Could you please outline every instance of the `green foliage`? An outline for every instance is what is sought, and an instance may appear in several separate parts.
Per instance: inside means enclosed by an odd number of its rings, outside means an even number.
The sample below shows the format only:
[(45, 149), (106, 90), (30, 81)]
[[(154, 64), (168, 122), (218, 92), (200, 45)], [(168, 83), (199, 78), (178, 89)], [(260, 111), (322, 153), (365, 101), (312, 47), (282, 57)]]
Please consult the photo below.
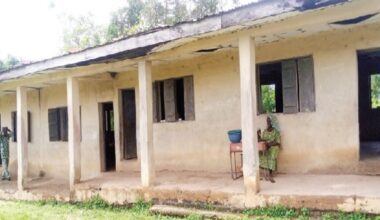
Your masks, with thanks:
[[(68, 52), (74, 52), (89, 47), (95, 46), (106, 42), (125, 37), (132, 34), (161, 26), (165, 26), (196, 18), (198, 19), (208, 15), (216, 13), (222, 10), (226, 0), (191, 0), (187, 1), (179, 0), (127, 0), (125, 6), (113, 12), (109, 23), (106, 27), (102, 27), (94, 23), (92, 14), (77, 17), (69, 16), (65, 16), (64, 19), (66, 22), (63, 32), (63, 51)], [(235, 7), (239, 4), (239, 0), (233, 0)]]
[(183, 1), (179, 0), (174, 0), (173, 15), (173, 19), (172, 24), (177, 23), (188, 20), (190, 19), (190, 15), (188, 10), (188, 6)]
[(329, 213), (326, 213), (322, 214), (322, 218), (321, 216), (322, 220), (334, 220), (334, 218), (333, 214)]
[(373, 219), (367, 215), (368, 214), (360, 213), (339, 213), (338, 215), (338, 219), (341, 220), (368, 220)]
[(257, 216), (276, 217), (294, 218), (296, 217), (300, 214), (294, 209), (290, 209), (282, 206), (272, 206), (274, 207), (265, 208), (249, 209), (244, 211), (244, 215), (245, 214), (249, 216)]
[(271, 113), (276, 112), (276, 104), (275, 89), (275, 85), (263, 85), (262, 84), (261, 89), (262, 105), (263, 113)]
[[(165, 220), (173, 220), (178, 218), (155, 215), (151, 214), (147, 211), (138, 213), (133, 210), (126, 207), (105, 206), (101, 200), (97, 199), (92, 199), (91, 202), (81, 203), (69, 203), (55, 202), (51, 200), (36, 202), (22, 202), (0, 201), (0, 220), (5, 220), (9, 219), (16, 220), (29, 220), (35, 219), (48, 220), (52, 219), (57, 220), (75, 219), (88, 220), (118, 219), (129, 220), (141, 219), (148, 220), (154, 220), (158, 219)], [(141, 202), (139, 206), (141, 207)]]
[(188, 3), (180, 0), (144, 0), (144, 8), (143, 13), (141, 18), (142, 22), (142, 29), (146, 30), (147, 29), (151, 29), (160, 26), (165, 26), (170, 25), (190, 19)]
[(186, 217), (187, 220), (203, 220), (204, 219), (203, 216), (200, 215), (195, 213), (193, 213)]
[(380, 108), (380, 74), (373, 74), (375, 75), (371, 75), (371, 99), (372, 107), (373, 109)]
[(137, 213), (141, 213), (139, 214), (145, 213), (145, 214), (149, 213), (149, 210), (152, 205), (152, 202), (146, 202), (145, 200), (141, 199), (140, 199), (135, 203), (134, 203), (131, 209), (132, 212)]
[[(164, 220), (186, 219), (191, 220), (202, 220), (206, 218), (194, 213), (184, 218), (179, 218), (152, 214), (148, 211), (153, 204), (140, 199), (130, 208), (123, 206), (113, 206), (108, 204), (98, 196), (96, 196), (86, 202), (82, 203), (70, 203), (58, 202), (54, 200), (48, 200), (35, 202), (19, 201), (0, 201), (0, 220), (5, 219), (25, 220), (26, 219), (53, 219), (57, 220), (74, 219), (94, 220), (101, 219), (121, 219), (132, 220), (136, 219), (153, 220), (159, 219)], [(377, 217), (361, 213), (351, 213), (335, 212), (323, 213), (321, 217), (317, 216), (312, 216), (309, 210), (305, 208), (299, 210), (287, 208), (280, 206), (266, 208), (250, 209), (244, 211), (245, 216), (241, 219), (274, 219), (278, 220), (287, 219), (311, 219), (334, 220), (380, 220), (380, 216)]]
[(166, 4), (164, 5), (161, 1), (151, 0), (145, 0), (143, 12), (142, 24), (144, 30), (149, 29), (160, 26), (165, 25), (168, 23), (169, 9), (167, 5)]
[(209, 210), (210, 211), (218, 209), (212, 204), (210, 203), (205, 204), (207, 205), (204, 205), (204, 209)]
[(123, 7), (112, 13), (110, 23), (107, 28), (106, 39), (110, 41), (116, 38), (123, 37), (127, 36), (128, 34), (133, 33), (138, 31), (141, 19), (141, 14), (144, 7), (142, 0), (127, 0), (127, 6)]
[(92, 197), (89, 201), (83, 203), (79, 203), (83, 208), (92, 209), (107, 209), (112, 208), (112, 206), (98, 195), (94, 196), (96, 197)]
[(306, 208), (301, 208), (300, 212), (300, 216), (305, 217), (309, 217), (310, 215), (310, 210)]
[(376, 220), (380, 219), (379, 217), (372, 217), (366, 214), (362, 213), (356, 213), (358, 212), (352, 213), (348, 213), (341, 212), (337, 213), (323, 213), (321, 217), (322, 220), (370, 220), (374, 219)]
[(193, 18), (201, 18), (208, 15), (214, 14), (218, 12), (220, 7), (220, 1), (216, 0), (193, 0), (193, 2), (195, 5), (195, 7), (191, 13)]
[(73, 52), (84, 49), (90, 47), (98, 45), (105, 42), (105, 38), (104, 29), (100, 26), (95, 24), (93, 20), (93, 15), (89, 14), (88, 15), (76, 17), (68, 15), (63, 16), (63, 20), (65, 21), (63, 32), (63, 52)]
[(11, 55), (7, 55), (6, 59), (0, 60), (0, 72), (3, 71), (7, 70), (21, 63), (21, 60), (20, 59), (16, 57)]
[(59, 203), (58, 201), (53, 199), (48, 199), (50, 200), (41, 200), (36, 202), (37, 205), (39, 206), (43, 206), (47, 205), (54, 206), (59, 204)]

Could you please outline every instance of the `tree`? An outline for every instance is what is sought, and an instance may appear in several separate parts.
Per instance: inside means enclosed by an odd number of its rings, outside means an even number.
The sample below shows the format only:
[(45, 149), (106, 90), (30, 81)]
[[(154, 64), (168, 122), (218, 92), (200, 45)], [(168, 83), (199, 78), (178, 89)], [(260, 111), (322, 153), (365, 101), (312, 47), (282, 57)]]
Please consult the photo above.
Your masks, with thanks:
[(173, 19), (173, 23), (177, 23), (185, 21), (190, 19), (189, 11), (188, 10), (188, 6), (180, 0), (174, 0), (174, 6), (173, 11), (174, 9)]
[(372, 107), (373, 109), (380, 108), (380, 74), (373, 74), (375, 75), (371, 75), (371, 99)]
[[(65, 17), (66, 24), (63, 33), (63, 51), (68, 52), (73, 52), (119, 38), (126, 37), (131, 34), (158, 27), (170, 25), (192, 19), (199, 19), (208, 15), (214, 14), (222, 10), (224, 5), (231, 0), (191, 0), (187, 1), (179, 0), (127, 0), (127, 5), (119, 9), (112, 13), (109, 25), (104, 28), (94, 23), (91, 14), (77, 17), (69, 16)], [(233, 5), (238, 6), (240, 0), (233, 0)]]
[(149, 29), (154, 28), (160, 26), (165, 26), (170, 25), (190, 19), (188, 8), (188, 4), (183, 1), (179, 0), (145, 0), (144, 10), (142, 18), (144, 25), (145, 29)]
[(106, 39), (109, 41), (118, 38), (127, 36), (128, 34), (138, 32), (140, 27), (141, 17), (142, 10), (144, 9), (144, 3), (140, 0), (127, 0), (127, 6), (123, 7), (116, 11), (112, 13), (111, 18), (110, 24), (108, 26)]
[(20, 64), (21, 64), (21, 60), (20, 59), (16, 57), (11, 55), (7, 55), (7, 56), (4, 60), (0, 60), (0, 72), (5, 71)]
[[(225, 0), (193, 0), (189, 1), (173, 0), (128, 0), (126, 6), (112, 13), (111, 21), (107, 29), (107, 34), (106, 39), (109, 41), (116, 38), (125, 37), (131, 34), (145, 30), (163, 26), (171, 25), (188, 20), (192, 18), (200, 18), (210, 14), (216, 13), (219, 9), (219, 2)], [(190, 11), (190, 3), (194, 4), (195, 8)]]
[(98, 45), (105, 42), (104, 31), (103, 27), (97, 25), (93, 22), (92, 15), (88, 14), (89, 15), (76, 17), (72, 16), (64, 16), (66, 22), (65, 27), (63, 30), (63, 52), (73, 52), (84, 49), (90, 47)]
[(193, 18), (199, 19), (208, 15), (214, 14), (220, 11), (220, 0), (192, 0), (195, 7), (192, 11), (191, 13)]
[(143, 19), (143, 25), (144, 29), (151, 29), (156, 27), (165, 25), (167, 21), (168, 15), (167, 8), (165, 8), (163, 4), (159, 1), (155, 0), (146, 0), (144, 5), (143, 16), (142, 21)]
[(262, 85), (261, 88), (262, 104), (262, 108), (264, 113), (271, 113), (276, 112), (276, 107), (275, 90), (275, 86), (273, 85)]

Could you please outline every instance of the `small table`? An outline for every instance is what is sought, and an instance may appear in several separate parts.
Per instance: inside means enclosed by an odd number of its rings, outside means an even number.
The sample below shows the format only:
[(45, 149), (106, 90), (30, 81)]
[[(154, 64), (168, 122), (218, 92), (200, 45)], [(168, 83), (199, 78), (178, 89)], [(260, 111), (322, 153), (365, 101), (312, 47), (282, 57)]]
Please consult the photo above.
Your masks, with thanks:
[[(242, 143), (231, 143), (230, 146), (230, 156), (231, 172), (231, 176), (233, 180), (235, 180), (240, 178), (243, 176), (243, 172), (242, 170), (243, 164)], [(240, 167), (238, 164), (237, 157), (236, 159), (236, 154), (240, 155)]]

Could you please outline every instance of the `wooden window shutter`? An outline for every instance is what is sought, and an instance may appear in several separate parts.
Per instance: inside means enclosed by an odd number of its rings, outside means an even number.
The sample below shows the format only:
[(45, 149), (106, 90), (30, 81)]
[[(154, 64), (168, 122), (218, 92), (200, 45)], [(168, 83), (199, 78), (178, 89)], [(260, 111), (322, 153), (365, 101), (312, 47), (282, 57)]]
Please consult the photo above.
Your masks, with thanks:
[[(2, 129), (1, 122), (1, 113), (0, 116), (0, 129)], [(2, 161), (0, 156), (0, 165), (2, 165)]]
[[(15, 111), (13, 112), (11, 112), (12, 128), (13, 135), (12, 140), (13, 142), (17, 142), (17, 112)], [(28, 110), (27, 115), (27, 134), (28, 142), (31, 142), (31, 112), (29, 111)], [(1, 125), (0, 127), (1, 129)]]
[(14, 111), (12, 112), (11, 113), (12, 127), (11, 131), (12, 129), (13, 135), (12, 140), (13, 142), (17, 142), (17, 115), (15, 111)]
[(60, 140), (64, 141), (68, 141), (68, 114), (67, 107), (62, 107), (60, 108), (59, 109), (59, 118), (60, 136)]
[(316, 108), (315, 103), (315, 94), (314, 73), (314, 68), (313, 61), (312, 57), (305, 57), (307, 58), (302, 58), (298, 60), (298, 68), (299, 90), (299, 99), (300, 111), (303, 112), (311, 112), (315, 111)]
[(286, 113), (297, 113), (298, 111), (298, 96), (297, 75), (297, 65), (296, 60), (288, 60), (282, 62), (282, 76), (283, 98), (283, 112)]
[(161, 120), (161, 96), (160, 83), (159, 81), (155, 81), (153, 84), (152, 90), (153, 92), (153, 121), (156, 122), (160, 122)]
[[(80, 105), (79, 108), (79, 115), (80, 129), (80, 141), (82, 141), (82, 109)], [(68, 114), (67, 111), (67, 107), (66, 110), (66, 115)], [(68, 128), (68, 124), (67, 122), (67, 126)], [(67, 118), (69, 116), (65, 117)]]
[(194, 97), (194, 89), (193, 76), (186, 76), (188, 77), (184, 77), (183, 81), (184, 85), (184, 104), (185, 116), (185, 120), (195, 120), (195, 116)]
[(173, 122), (177, 121), (178, 117), (176, 105), (176, 87), (175, 80), (171, 79), (164, 81), (164, 98), (165, 116), (165, 120), (168, 122)]
[[(2, 129), (1, 118), (1, 113), (0, 115), (0, 133)], [(0, 165), (2, 165), (1, 155), (0, 158)]]
[(31, 129), (32, 131), (31, 126), (31, 113), (29, 110), (27, 113), (27, 119), (28, 125), (27, 123), (28, 129), (28, 142), (31, 142), (32, 137), (31, 134), (32, 136)]
[[(0, 116), (0, 129), (2, 129), (1, 118), (1, 113)], [(0, 158), (0, 165), (2, 165), (1, 155)]]
[(52, 141), (58, 141), (60, 140), (60, 136), (59, 115), (59, 109), (49, 109), (48, 112), (49, 133), (49, 140)]
[(256, 65), (256, 83), (257, 101), (256, 99), (257, 105), (257, 112), (258, 110), (257, 114), (261, 114), (264, 113), (263, 110), (262, 105), (263, 107), (262, 100), (261, 88), (260, 73), (260, 69), (259, 65)]

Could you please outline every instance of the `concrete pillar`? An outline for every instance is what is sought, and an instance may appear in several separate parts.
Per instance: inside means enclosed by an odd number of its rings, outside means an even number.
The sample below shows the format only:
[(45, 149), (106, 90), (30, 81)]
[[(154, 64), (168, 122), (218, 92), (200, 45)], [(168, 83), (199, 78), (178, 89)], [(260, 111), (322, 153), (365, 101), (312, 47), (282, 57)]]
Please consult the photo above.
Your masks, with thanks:
[(239, 38), (239, 51), (240, 73), (241, 106), (241, 120), (242, 134), (243, 156), (243, 166), (244, 182), (247, 194), (256, 194), (259, 190), (259, 158), (257, 144), (258, 141), (257, 136), (257, 124), (256, 120), (257, 110), (256, 77), (255, 47), (254, 39), (247, 35)]
[(115, 94), (113, 99), (114, 113), (114, 127), (115, 147), (116, 168), (116, 171), (120, 171), (122, 165), (123, 157), (123, 148), (124, 150), (123, 143), (123, 137), (122, 133), (123, 127), (122, 114), (123, 108), (122, 95), (122, 91), (118, 89), (120, 88), (114, 86), (114, 94)]
[(28, 143), (28, 130), (27, 107), (27, 88), (23, 87), (17, 87), (17, 92), (16, 90), (17, 96), (17, 151), (18, 173), (18, 190), (25, 190), (25, 185), (28, 169), (27, 165), (28, 165), (27, 147)]
[(69, 178), (70, 192), (74, 191), (74, 185), (80, 181), (81, 175), (81, 159), (80, 136), (81, 133), (80, 128), (80, 116), (79, 93), (79, 88), (78, 79), (71, 77), (67, 78), (67, 89), (68, 123), (68, 142), (69, 164)]
[(140, 146), (141, 168), (141, 178), (143, 187), (148, 187), (153, 185), (155, 175), (154, 164), (153, 139), (153, 117), (152, 94), (152, 81), (151, 66), (151, 62), (147, 61), (140, 61), (138, 64), (139, 95), (139, 140)]

